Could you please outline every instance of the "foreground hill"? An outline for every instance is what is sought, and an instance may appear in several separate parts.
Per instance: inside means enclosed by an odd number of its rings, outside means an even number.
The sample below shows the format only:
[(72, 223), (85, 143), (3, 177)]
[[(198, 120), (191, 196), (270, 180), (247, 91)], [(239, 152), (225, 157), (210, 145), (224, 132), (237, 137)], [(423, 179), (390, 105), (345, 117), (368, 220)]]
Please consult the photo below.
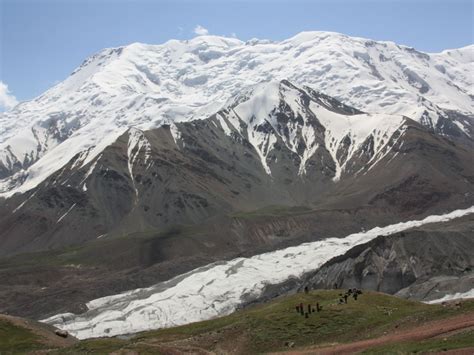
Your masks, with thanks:
[[(205, 354), (211, 353), (246, 354), (290, 350), (300, 352), (326, 352), (335, 350), (380, 352), (395, 351), (409, 352), (416, 351), (438, 351), (474, 347), (474, 300), (468, 300), (444, 305), (430, 305), (406, 300), (376, 292), (365, 291), (355, 300), (349, 296), (347, 304), (338, 304), (339, 294), (346, 290), (319, 290), (279, 298), (267, 304), (254, 306), (224, 317), (179, 327), (147, 332), (121, 338), (104, 338), (81, 341), (57, 351), (51, 350), (52, 353), (147, 353), (170, 354), (184, 353)], [(309, 303), (315, 308), (317, 303), (323, 307), (321, 311), (310, 314), (308, 318), (296, 312), (295, 305), (304, 304), (305, 309)], [(0, 336), (0, 349), (5, 350), (6, 345), (17, 346), (15, 342), (6, 343), (5, 334), (9, 334), (12, 325), (4, 324)], [(17, 340), (26, 351), (25, 341)], [(33, 344), (30, 349), (36, 349)]]

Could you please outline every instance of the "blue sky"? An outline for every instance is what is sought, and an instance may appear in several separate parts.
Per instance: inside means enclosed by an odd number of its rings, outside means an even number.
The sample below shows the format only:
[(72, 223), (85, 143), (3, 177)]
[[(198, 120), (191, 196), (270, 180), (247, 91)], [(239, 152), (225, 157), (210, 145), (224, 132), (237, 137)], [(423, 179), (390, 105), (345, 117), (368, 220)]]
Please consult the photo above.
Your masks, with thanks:
[(188, 1), (184, 0), (166, 1), (136, 0), (0, 0), (0, 106), (7, 84), (11, 99), (14, 95), (19, 100), (31, 99), (65, 78), (87, 57), (103, 48), (138, 42), (158, 44), (172, 38), (187, 39), (195, 36), (194, 30), (198, 24), (212, 34), (230, 36), (234, 34), (244, 41), (254, 37), (276, 40), (285, 39), (305, 30), (328, 30), (380, 40), (390, 40), (430, 52), (473, 44), (473, 0), (400, 0), (396, 1), (384, 0), (283, 1), (255, 0)]

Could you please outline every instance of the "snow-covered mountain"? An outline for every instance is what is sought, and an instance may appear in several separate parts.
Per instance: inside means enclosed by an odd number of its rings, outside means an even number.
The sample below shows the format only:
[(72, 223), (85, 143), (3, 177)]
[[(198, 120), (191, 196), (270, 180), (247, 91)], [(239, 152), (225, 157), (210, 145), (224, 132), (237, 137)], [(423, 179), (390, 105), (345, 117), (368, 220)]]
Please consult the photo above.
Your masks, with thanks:
[(71, 76), (36, 99), (22, 103), (0, 117), (0, 198), (0, 224), (1, 279), (9, 284), (0, 291), (0, 311), (42, 318), (58, 313), (83, 311), (85, 302), (122, 291), (150, 286), (209, 263), (259, 254), (325, 238), (338, 237), (368, 229), (469, 207), (474, 204), (472, 57), (473, 46), (431, 55), (389, 42), (378, 42), (331, 33), (309, 32), (281, 42), (252, 40), (244, 43), (236, 39), (202, 36), (189, 41), (172, 41), (156, 46), (137, 44), (103, 51), (85, 61)]
[[(243, 42), (237, 39), (212, 36), (200, 36), (188, 41), (170, 41), (160, 45), (133, 44), (128, 46), (104, 50), (89, 58), (65, 80), (32, 101), (21, 103), (9, 112), (0, 115), (0, 193), (4, 196), (26, 191), (34, 187), (81, 152), (86, 165), (130, 127), (145, 130), (158, 127), (164, 123), (185, 121), (207, 117), (225, 107), (244, 91), (250, 90), (256, 84), (287, 79), (299, 86), (305, 85), (334, 97), (365, 112), (404, 115), (417, 121), (439, 133), (472, 136), (472, 121), (469, 117), (474, 111), (472, 74), (474, 65), (473, 46), (430, 54), (390, 42), (379, 42), (327, 32), (305, 32), (280, 42), (253, 40)], [(334, 127), (331, 132), (336, 140), (344, 135)]]

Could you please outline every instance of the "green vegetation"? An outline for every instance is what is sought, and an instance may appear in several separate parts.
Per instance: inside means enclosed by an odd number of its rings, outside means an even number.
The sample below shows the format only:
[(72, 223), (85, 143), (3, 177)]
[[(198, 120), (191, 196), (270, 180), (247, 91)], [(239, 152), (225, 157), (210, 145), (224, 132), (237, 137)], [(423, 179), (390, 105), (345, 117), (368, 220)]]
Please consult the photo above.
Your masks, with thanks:
[[(460, 309), (443, 307), (438, 305), (430, 305), (398, 298), (380, 293), (368, 292), (360, 296), (356, 302), (350, 297), (347, 304), (337, 305), (339, 290), (322, 290), (309, 293), (283, 297), (267, 304), (255, 306), (224, 317), (173, 328), (140, 333), (128, 340), (110, 339), (102, 339), (83, 341), (68, 349), (70, 353), (90, 351), (102, 353), (120, 350), (135, 350), (141, 353), (166, 351), (169, 347), (180, 350), (198, 348), (213, 351), (220, 349), (224, 351), (238, 348), (240, 353), (258, 353), (288, 349), (284, 343), (294, 343), (295, 347), (322, 346), (339, 343), (346, 343), (381, 336), (394, 330), (416, 326), (426, 322), (474, 311), (474, 301), (464, 301)], [(446, 340), (438, 339), (420, 343), (403, 343), (381, 348), (380, 352), (405, 352), (431, 350), (451, 349), (474, 345), (467, 335), (456, 334)], [(295, 306), (301, 302), (315, 306), (317, 302), (323, 307), (322, 312), (311, 314), (307, 319), (296, 312)]]
[(45, 348), (45, 344), (41, 343), (41, 338), (33, 333), (29, 329), (17, 326), (6, 320), (0, 319), (0, 354), (3, 354), (5, 352), (15, 351), (15, 353), (24, 352), (41, 349)]
[(437, 352), (474, 347), (474, 330), (468, 330), (446, 337), (438, 337), (423, 341), (409, 342), (388, 345), (380, 347), (375, 347), (371, 349), (364, 351), (363, 354), (407, 354), (420, 353)]
[(108, 247), (113, 247), (117, 249), (129, 250), (129, 248), (136, 248), (138, 243), (128, 238), (124, 238), (120, 240), (91, 241), (80, 246), (73, 246), (58, 250), (41, 252), (29, 253), (22, 254), (9, 258), (5, 258), (0, 261), (0, 268), (7, 268), (17, 266), (23, 267), (36, 265), (47, 266), (84, 265), (93, 266), (105, 263), (103, 258), (96, 257), (100, 250), (103, 250)]

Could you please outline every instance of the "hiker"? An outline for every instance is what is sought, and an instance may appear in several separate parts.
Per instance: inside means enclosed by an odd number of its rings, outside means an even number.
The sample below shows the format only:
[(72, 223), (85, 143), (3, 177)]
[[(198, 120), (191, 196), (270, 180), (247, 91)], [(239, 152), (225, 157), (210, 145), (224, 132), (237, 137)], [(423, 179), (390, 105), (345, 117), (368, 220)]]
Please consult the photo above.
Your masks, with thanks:
[(345, 294), (344, 296), (344, 300), (345, 304), (347, 304), (348, 294)]
[(353, 294), (353, 297), (355, 301), (357, 301), (358, 293), (357, 292)]

